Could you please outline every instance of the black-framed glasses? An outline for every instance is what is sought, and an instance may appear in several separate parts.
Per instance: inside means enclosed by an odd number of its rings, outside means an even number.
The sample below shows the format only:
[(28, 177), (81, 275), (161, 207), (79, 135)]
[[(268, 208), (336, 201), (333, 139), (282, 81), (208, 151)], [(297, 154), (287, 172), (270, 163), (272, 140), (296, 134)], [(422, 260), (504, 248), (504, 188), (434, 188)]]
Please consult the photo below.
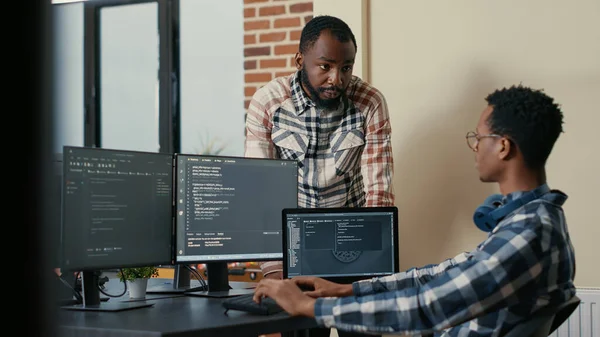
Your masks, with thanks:
[(476, 131), (470, 131), (466, 133), (466, 138), (467, 144), (472, 151), (477, 152), (478, 148), (479, 141), (483, 138), (499, 138), (503, 136), (496, 134), (479, 135)]

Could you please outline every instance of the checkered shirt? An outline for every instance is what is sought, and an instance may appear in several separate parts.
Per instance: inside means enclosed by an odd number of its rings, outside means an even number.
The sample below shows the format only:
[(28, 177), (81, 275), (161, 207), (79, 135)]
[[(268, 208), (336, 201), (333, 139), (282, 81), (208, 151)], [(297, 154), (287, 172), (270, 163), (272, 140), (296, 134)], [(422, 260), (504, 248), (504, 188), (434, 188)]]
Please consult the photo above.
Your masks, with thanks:
[[(461, 254), (440, 264), (416, 268), (390, 276), (353, 283), (354, 296), (342, 298), (318, 298), (315, 305), (315, 313), (318, 323), (323, 326), (366, 333), (399, 333), (413, 335), (432, 333), (436, 336), (502, 336), (517, 324), (527, 320), (537, 310), (547, 305), (564, 302), (574, 295), (575, 259), (573, 248), (562, 208), (567, 196), (559, 191), (552, 191), (516, 210), (499, 223), (484, 241), (473, 251)], [(505, 197), (508, 202), (520, 196), (518, 192)]]
[[(303, 208), (334, 207), (394, 206), (394, 195), (392, 183), (393, 169), (393, 157), (391, 143), (391, 128), (387, 105), (383, 93), (354, 75), (343, 97), (343, 103), (335, 110), (317, 109), (314, 103), (304, 92), (300, 83), (300, 76), (298, 71), (288, 76), (277, 78), (261, 88), (254, 95), (247, 110), (246, 127), (245, 157), (294, 159), (298, 164), (298, 206)], [(262, 264), (264, 275), (282, 269), (281, 261)]]

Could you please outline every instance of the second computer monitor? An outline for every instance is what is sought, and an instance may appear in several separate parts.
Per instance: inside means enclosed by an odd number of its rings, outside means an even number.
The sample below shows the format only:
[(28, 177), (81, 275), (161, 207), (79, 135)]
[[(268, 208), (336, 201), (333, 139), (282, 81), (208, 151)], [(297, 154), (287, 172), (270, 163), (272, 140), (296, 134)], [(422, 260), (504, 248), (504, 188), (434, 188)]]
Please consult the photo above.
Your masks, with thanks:
[[(216, 272), (211, 275), (211, 267), (217, 262), (224, 266), (229, 262), (279, 260), (283, 259), (281, 213), (284, 208), (297, 207), (298, 197), (298, 166), (296, 161), (289, 160), (176, 154), (176, 220), (175, 243), (176, 247), (175, 262), (179, 264), (208, 263), (209, 289), (216, 276)], [(225, 285), (221, 282), (218, 290), (222, 291)]]

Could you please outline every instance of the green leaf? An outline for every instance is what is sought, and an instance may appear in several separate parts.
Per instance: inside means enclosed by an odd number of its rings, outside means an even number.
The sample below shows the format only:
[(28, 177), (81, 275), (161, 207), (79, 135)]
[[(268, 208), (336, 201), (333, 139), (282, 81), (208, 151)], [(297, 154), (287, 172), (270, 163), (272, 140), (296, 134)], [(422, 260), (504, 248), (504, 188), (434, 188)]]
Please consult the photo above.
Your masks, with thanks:
[(145, 266), (147, 267), (126, 268), (122, 268), (117, 274), (119, 278), (122, 282), (142, 278), (147, 278), (158, 277), (158, 268), (154, 266)]

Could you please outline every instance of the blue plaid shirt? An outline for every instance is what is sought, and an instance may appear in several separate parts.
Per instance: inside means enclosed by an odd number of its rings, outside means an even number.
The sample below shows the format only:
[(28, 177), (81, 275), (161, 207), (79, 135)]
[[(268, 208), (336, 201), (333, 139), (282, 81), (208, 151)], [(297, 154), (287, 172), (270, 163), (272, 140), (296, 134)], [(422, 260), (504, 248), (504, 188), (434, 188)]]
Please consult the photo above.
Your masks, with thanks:
[[(400, 333), (416, 335), (433, 332), (436, 336), (496, 336), (506, 332), (544, 306), (565, 301), (574, 295), (575, 256), (562, 207), (568, 196), (559, 191), (554, 190), (516, 210), (499, 223), (484, 241), (473, 251), (461, 254), (440, 264), (411, 269), (394, 275), (353, 283), (354, 296), (339, 298), (318, 298), (315, 305), (316, 320), (321, 325), (345, 330), (375, 334), (388, 333)], [(505, 203), (522, 196), (521, 191), (505, 196)], [(538, 189), (548, 187), (542, 184)]]

